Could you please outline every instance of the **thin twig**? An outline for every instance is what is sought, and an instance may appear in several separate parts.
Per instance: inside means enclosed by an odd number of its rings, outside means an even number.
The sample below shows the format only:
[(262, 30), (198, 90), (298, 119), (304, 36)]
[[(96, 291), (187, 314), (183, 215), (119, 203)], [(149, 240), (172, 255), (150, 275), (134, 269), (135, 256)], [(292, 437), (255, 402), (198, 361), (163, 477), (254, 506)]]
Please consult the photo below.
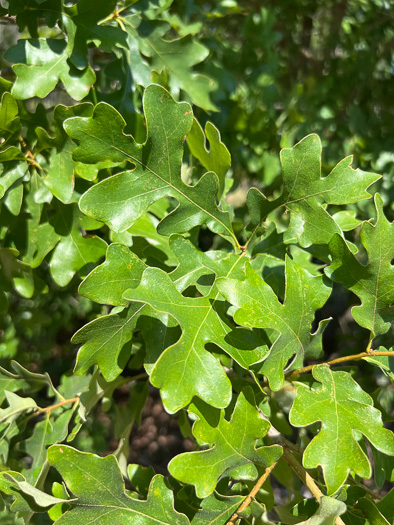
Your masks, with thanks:
[(276, 462), (266, 469), (264, 473), (259, 479), (249, 494), (240, 506), (227, 523), (227, 525), (231, 525), (236, 523), (236, 521), (240, 518), (239, 514), (247, 508), (250, 504), (260, 489), (267, 479), (269, 475), (276, 466), (278, 462)]
[[(310, 491), (317, 501), (320, 503), (323, 494), (311, 476), (297, 460), (289, 450), (288, 448), (284, 447), (283, 458)], [(340, 517), (336, 517), (335, 525), (346, 525)]]
[(36, 414), (43, 413), (49, 413), (54, 410), (67, 404), (75, 403), (79, 402), (80, 397), (75, 397), (73, 398), (64, 400), (54, 405), (49, 406), (45, 408), (39, 408), (36, 410)]
[(26, 143), (22, 137), (20, 136), (19, 135), (18, 139), (21, 144), (25, 150), (27, 158), (26, 160), (27, 160), (33, 165), (39, 168), (40, 169), (42, 169), (35, 159), (34, 155), (32, 153), (29, 149)]
[[(338, 358), (322, 363), (317, 363), (320, 364), (330, 365), (329, 366), (338, 364), (354, 360), (358, 360), (362, 359), (366, 357), (379, 356), (390, 356), (394, 357), (394, 351), (367, 351), (357, 354)], [(290, 372), (286, 375), (286, 379), (292, 379), (300, 375), (310, 371), (318, 364), (313, 364)]]

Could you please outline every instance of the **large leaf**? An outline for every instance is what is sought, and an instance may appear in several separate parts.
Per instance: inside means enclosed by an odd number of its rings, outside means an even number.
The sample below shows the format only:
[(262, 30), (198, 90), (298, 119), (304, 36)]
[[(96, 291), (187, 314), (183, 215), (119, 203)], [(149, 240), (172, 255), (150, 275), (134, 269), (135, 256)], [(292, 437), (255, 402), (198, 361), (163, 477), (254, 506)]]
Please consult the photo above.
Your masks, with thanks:
[(222, 295), (232, 304), (238, 307), (234, 315), (234, 319), (236, 323), (246, 327), (272, 328), (280, 333), (271, 348), (270, 353), (261, 367), (260, 372), (268, 377), (270, 386), (273, 390), (280, 390), (284, 383), (284, 370), (288, 365), (288, 361), (292, 359), (291, 364), (295, 367), (301, 367), (305, 356), (316, 357), (321, 353), (321, 334), (327, 320), (322, 322), (317, 332), (311, 335), (310, 331), (316, 308), (321, 308), (327, 300), (331, 292), (331, 287), (322, 276), (314, 276), (287, 257), (286, 262), (286, 296), (282, 305), (271, 288), (252, 268), (248, 263), (246, 267), (246, 278), (242, 282), (234, 279), (218, 279), (217, 286)]
[(369, 478), (371, 474), (371, 467), (367, 456), (359, 443), (361, 437), (360, 433), (367, 438), (376, 449), (388, 455), (394, 455), (394, 434), (383, 427), (380, 412), (373, 407), (373, 402), (370, 396), (362, 390), (347, 372), (334, 372), (326, 365), (318, 365), (313, 368), (313, 377), (323, 385), (318, 388), (310, 389), (306, 387), (299, 387), (290, 415), (290, 423), (295, 426), (307, 426), (320, 420), (322, 429), (313, 439), (305, 450), (303, 457), (303, 463), (306, 468), (314, 468), (321, 464), (329, 495), (333, 494), (345, 481), (348, 475), (352, 471), (364, 478)]
[[(152, 371), (151, 380), (153, 385), (161, 388), (162, 398), (167, 410), (172, 413), (187, 405), (195, 395), (217, 408), (224, 408), (229, 404), (231, 397), (231, 385), (221, 365), (204, 346), (208, 343), (215, 343), (243, 366), (248, 362), (248, 353), (252, 353), (252, 362), (261, 359), (267, 351), (258, 348), (259, 340), (252, 331), (235, 328), (225, 316), (225, 306), (215, 288), (205, 297), (193, 298), (183, 296), (178, 290), (168, 274), (157, 268), (146, 268), (138, 287), (128, 290), (124, 295), (125, 299), (146, 303), (156, 310), (171, 314), (181, 326), (182, 336), (176, 343), (165, 350), (156, 363)], [(243, 260), (241, 255), (228, 272), (228, 277)], [(252, 351), (257, 349), (257, 357)]]
[(96, 521), (103, 525), (112, 525), (116, 523), (139, 525), (157, 525), (158, 523), (172, 525), (186, 525), (190, 522), (185, 516), (175, 511), (172, 492), (168, 489), (162, 476), (157, 475), (152, 480), (146, 502), (131, 498), (126, 494), (123, 478), (115, 457), (111, 455), (101, 458), (93, 454), (84, 453), (67, 446), (54, 445), (48, 451), (48, 462), (55, 467), (62, 476), (67, 487), (77, 499), (73, 508), (67, 511), (55, 522), (59, 525), (74, 525), (78, 523), (89, 523)]
[(216, 203), (218, 184), (217, 176), (212, 173), (205, 174), (195, 186), (189, 186), (182, 181), (180, 174), (182, 159), (184, 138), (189, 132), (193, 118), (191, 108), (187, 103), (177, 103), (165, 89), (156, 85), (150, 85), (145, 92), (143, 102), (147, 125), (147, 139), (143, 145), (136, 143), (132, 137), (124, 134), (125, 121), (115, 109), (104, 103), (97, 104), (92, 118), (72, 118), (67, 120), (64, 125), (67, 132), (78, 145), (73, 154), (75, 160), (87, 163), (95, 163), (105, 160), (116, 162), (128, 161), (135, 165), (134, 171), (129, 171), (112, 176), (89, 189), (80, 199), (80, 208), (86, 214), (106, 223), (116, 232), (125, 231), (157, 200), (166, 195), (170, 195), (179, 201), (179, 206), (159, 223), (158, 230), (164, 234), (189, 231), (192, 227), (206, 223), (212, 230), (229, 238), (236, 244), (229, 214), (220, 210)]
[(354, 170), (351, 166), (353, 157), (347, 157), (338, 163), (327, 177), (321, 178), (321, 156), (322, 148), (320, 139), (315, 133), (306, 137), (292, 148), (286, 148), (282, 150), (280, 155), (283, 174), (283, 186), (281, 195), (274, 200), (268, 201), (257, 189), (252, 188), (248, 195), (248, 204), (250, 209), (251, 219), (249, 230), (254, 234), (259, 234), (262, 221), (266, 218), (269, 213), (279, 207), (283, 207), (292, 213), (289, 235), (297, 237), (301, 246), (306, 247), (312, 244), (327, 244), (335, 233), (342, 235), (341, 229), (326, 209), (327, 203), (336, 205), (353, 203), (372, 197), (366, 190), (371, 184), (380, 178), (378, 175), (365, 172), (358, 169)]
[(380, 195), (376, 193), (375, 202), (377, 217), (375, 225), (364, 221), (360, 235), (360, 239), (368, 254), (368, 263), (363, 265), (349, 249), (343, 238), (337, 235), (330, 242), (329, 247), (332, 257), (332, 264), (325, 269), (325, 273), (333, 280), (340, 283), (357, 295), (361, 301), (361, 305), (352, 308), (352, 314), (357, 323), (370, 330), (373, 336), (385, 333), (389, 330), (394, 314), (394, 267), (392, 263), (394, 255), (394, 223), (390, 223), (386, 218), (383, 211), (383, 203)]
[[(237, 478), (238, 474), (243, 479), (255, 479), (258, 474), (256, 466), (268, 467), (278, 460), (282, 453), (282, 448), (276, 445), (256, 448), (256, 440), (265, 436), (270, 427), (270, 423), (261, 417), (257, 409), (252, 389), (248, 387), (239, 394), (230, 422), (225, 418), (224, 409), (219, 413), (210, 407), (199, 405), (192, 405), (189, 410), (197, 415), (199, 419), (193, 426), (193, 433), (200, 442), (212, 444), (211, 448), (200, 451), (180, 454), (171, 461), (168, 468), (172, 476), (184, 482), (194, 485), (198, 497), (205, 498), (213, 492), (219, 479), (224, 476)], [(250, 467), (246, 473), (240, 469), (246, 465)]]

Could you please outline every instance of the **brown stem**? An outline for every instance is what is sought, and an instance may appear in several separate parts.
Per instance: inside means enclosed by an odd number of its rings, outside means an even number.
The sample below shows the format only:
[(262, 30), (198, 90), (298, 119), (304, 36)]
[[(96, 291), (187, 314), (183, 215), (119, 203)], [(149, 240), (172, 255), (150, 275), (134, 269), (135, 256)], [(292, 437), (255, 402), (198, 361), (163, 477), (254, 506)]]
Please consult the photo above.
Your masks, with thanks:
[[(283, 458), (289, 465), (295, 473), (297, 475), (319, 503), (323, 495), (323, 494), (313, 479), (310, 475), (304, 468), (296, 459), (290, 451), (285, 447), (283, 454)], [(343, 521), (340, 517), (337, 517), (335, 523), (337, 525), (345, 525)]]
[(19, 135), (18, 139), (21, 144), (25, 150), (27, 158), (28, 161), (32, 164), (40, 169), (42, 169), (35, 159), (34, 155), (32, 154), (23, 138), (20, 136)]
[[(319, 364), (334, 365), (354, 360), (358, 360), (362, 359), (366, 357), (377, 356), (390, 356), (394, 357), (394, 351), (367, 351), (358, 354), (347, 356), (342, 357), (325, 362)], [(301, 374), (311, 371), (317, 364), (314, 364), (292, 371), (286, 375), (286, 379), (292, 379), (299, 376)]]
[(270, 474), (277, 464), (276, 462), (266, 469), (264, 473), (259, 479), (249, 494), (240, 506), (227, 523), (227, 525), (235, 524), (238, 519), (240, 519), (239, 514), (247, 508), (250, 504), (260, 489), (267, 479)]
[(64, 400), (54, 405), (52, 405), (42, 409), (40, 408), (36, 410), (36, 413), (49, 413), (54, 410), (58, 408), (67, 404), (79, 402), (79, 397), (75, 397), (73, 398)]

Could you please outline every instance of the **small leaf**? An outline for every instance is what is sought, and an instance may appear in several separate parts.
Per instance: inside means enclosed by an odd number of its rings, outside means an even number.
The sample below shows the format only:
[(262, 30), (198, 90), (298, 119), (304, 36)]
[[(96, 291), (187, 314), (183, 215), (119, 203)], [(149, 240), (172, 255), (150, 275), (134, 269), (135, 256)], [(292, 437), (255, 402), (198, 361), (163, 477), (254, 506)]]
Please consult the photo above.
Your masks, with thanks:
[(56, 445), (50, 448), (48, 454), (49, 463), (55, 467), (62, 476), (69, 490), (77, 499), (74, 508), (65, 512), (57, 521), (57, 525), (74, 525), (78, 523), (98, 522), (103, 525), (112, 525), (116, 523), (128, 524), (155, 525), (159, 523), (166, 525), (188, 525), (189, 521), (185, 516), (175, 511), (172, 492), (168, 489), (162, 476), (158, 475), (153, 478), (146, 501), (140, 501), (126, 496), (124, 482), (115, 457), (111, 455), (101, 458), (93, 454), (80, 452), (68, 446)]
[[(223, 194), (225, 181), (225, 176), (228, 170), (231, 166), (231, 157), (229, 151), (221, 140), (220, 133), (212, 123), (208, 121), (205, 126), (205, 136), (203, 130), (198, 121), (194, 117), (193, 125), (187, 138), (187, 142), (190, 150), (193, 156), (198, 159), (204, 168), (215, 173), (219, 180), (219, 198)], [(209, 140), (209, 150), (208, 150), (206, 141)]]
[(346, 372), (334, 372), (326, 365), (319, 365), (314, 367), (312, 373), (314, 378), (322, 384), (321, 388), (313, 389), (299, 386), (293, 406), (290, 412), (290, 423), (295, 426), (307, 426), (320, 420), (322, 429), (313, 439), (306, 449), (303, 456), (303, 463), (306, 468), (315, 468), (321, 464), (329, 495), (335, 493), (346, 480), (349, 472), (353, 471), (361, 477), (368, 479), (371, 475), (371, 468), (368, 458), (358, 442), (355, 432), (361, 432), (377, 450), (389, 455), (394, 455), (394, 435), (391, 431), (384, 429), (379, 411), (373, 407), (372, 400)]
[(211, 449), (181, 454), (172, 459), (168, 467), (172, 476), (181, 481), (194, 485), (198, 498), (205, 498), (213, 492), (219, 479), (225, 476), (237, 478), (237, 470), (246, 465), (250, 467), (246, 478), (244, 473), (241, 479), (256, 479), (258, 472), (255, 464), (265, 467), (272, 465), (282, 455), (282, 448), (276, 445), (270, 446), (255, 447), (256, 440), (265, 436), (270, 427), (270, 423), (262, 418), (257, 409), (252, 389), (248, 387), (239, 394), (230, 422), (225, 417), (222, 409), (218, 418), (210, 407), (205, 407), (200, 404), (190, 407), (188, 411), (196, 413), (199, 419), (193, 426), (193, 433), (200, 442), (214, 444)]
[(120, 244), (115, 243), (108, 246), (106, 256), (106, 261), (102, 264), (96, 267), (85, 279), (81, 284), (79, 288), (79, 293), (98, 303), (119, 306), (127, 306), (129, 302), (121, 296), (126, 290), (135, 286), (139, 283), (143, 272), (146, 266), (140, 259), (125, 246)]
[(72, 341), (75, 344), (83, 344), (79, 350), (75, 367), (74, 373), (81, 375), (87, 372), (92, 365), (98, 365), (104, 377), (108, 381), (113, 381), (123, 370), (130, 356), (131, 349), (125, 345), (131, 341), (136, 324), (139, 317), (144, 310), (145, 306), (140, 303), (134, 303), (119, 313), (115, 313), (105, 316), (100, 317), (87, 324), (74, 334)]

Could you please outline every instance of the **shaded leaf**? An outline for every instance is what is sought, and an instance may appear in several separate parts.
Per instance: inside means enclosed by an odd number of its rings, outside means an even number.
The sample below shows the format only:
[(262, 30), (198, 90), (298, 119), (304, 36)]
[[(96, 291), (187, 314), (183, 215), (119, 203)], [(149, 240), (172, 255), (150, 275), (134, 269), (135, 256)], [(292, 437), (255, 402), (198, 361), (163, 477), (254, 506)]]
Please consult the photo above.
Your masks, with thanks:
[[(138, 44), (141, 54), (150, 59), (150, 69), (159, 73), (166, 69), (169, 73), (169, 84), (172, 92), (177, 95), (180, 89), (186, 91), (193, 103), (207, 110), (217, 110), (216, 106), (210, 101), (209, 94), (215, 87), (213, 80), (192, 70), (193, 66), (203, 61), (209, 53), (207, 48), (195, 40), (191, 34), (172, 40), (164, 37), (172, 27), (164, 20), (154, 20), (140, 19), (136, 14), (124, 18), (127, 24), (138, 38)], [(140, 60), (134, 58), (133, 63), (141, 64)]]
[(345, 242), (339, 235), (334, 236), (329, 245), (333, 263), (325, 269), (325, 273), (333, 280), (342, 284), (358, 296), (361, 301), (361, 305), (352, 308), (352, 314), (357, 323), (370, 330), (373, 336), (385, 333), (389, 330), (394, 314), (394, 268), (391, 262), (394, 256), (394, 224), (389, 222), (384, 215), (382, 198), (376, 193), (375, 200), (377, 215), (376, 225), (373, 225), (369, 222), (364, 222), (360, 235), (361, 241), (368, 253), (368, 264), (364, 265), (352, 254)]
[[(225, 176), (228, 170), (231, 166), (231, 157), (229, 151), (221, 140), (220, 134), (217, 128), (209, 121), (206, 123), (204, 131), (197, 120), (194, 117), (192, 127), (187, 138), (187, 142), (192, 155), (197, 158), (207, 171), (215, 172), (219, 180), (219, 199), (224, 190)], [(207, 139), (209, 142), (209, 150), (207, 146)]]
[(366, 190), (371, 184), (380, 178), (378, 175), (351, 168), (353, 157), (347, 157), (338, 163), (327, 177), (321, 178), (321, 156), (322, 148), (320, 138), (314, 134), (310, 134), (292, 148), (286, 148), (282, 150), (280, 155), (283, 174), (283, 186), (281, 195), (273, 201), (269, 201), (257, 189), (253, 188), (248, 192), (248, 202), (251, 218), (248, 228), (252, 235), (261, 233), (261, 223), (271, 211), (283, 206), (292, 213), (292, 220), (288, 234), (297, 237), (300, 245), (306, 247), (315, 244), (327, 244), (335, 233), (342, 235), (341, 229), (324, 207), (328, 204), (334, 204), (338, 205), (352, 203), (372, 197)]
[(335, 525), (337, 517), (345, 513), (347, 508), (345, 503), (334, 498), (323, 496), (320, 503), (319, 507), (317, 511), (312, 517), (305, 521), (299, 523), (299, 525)]

